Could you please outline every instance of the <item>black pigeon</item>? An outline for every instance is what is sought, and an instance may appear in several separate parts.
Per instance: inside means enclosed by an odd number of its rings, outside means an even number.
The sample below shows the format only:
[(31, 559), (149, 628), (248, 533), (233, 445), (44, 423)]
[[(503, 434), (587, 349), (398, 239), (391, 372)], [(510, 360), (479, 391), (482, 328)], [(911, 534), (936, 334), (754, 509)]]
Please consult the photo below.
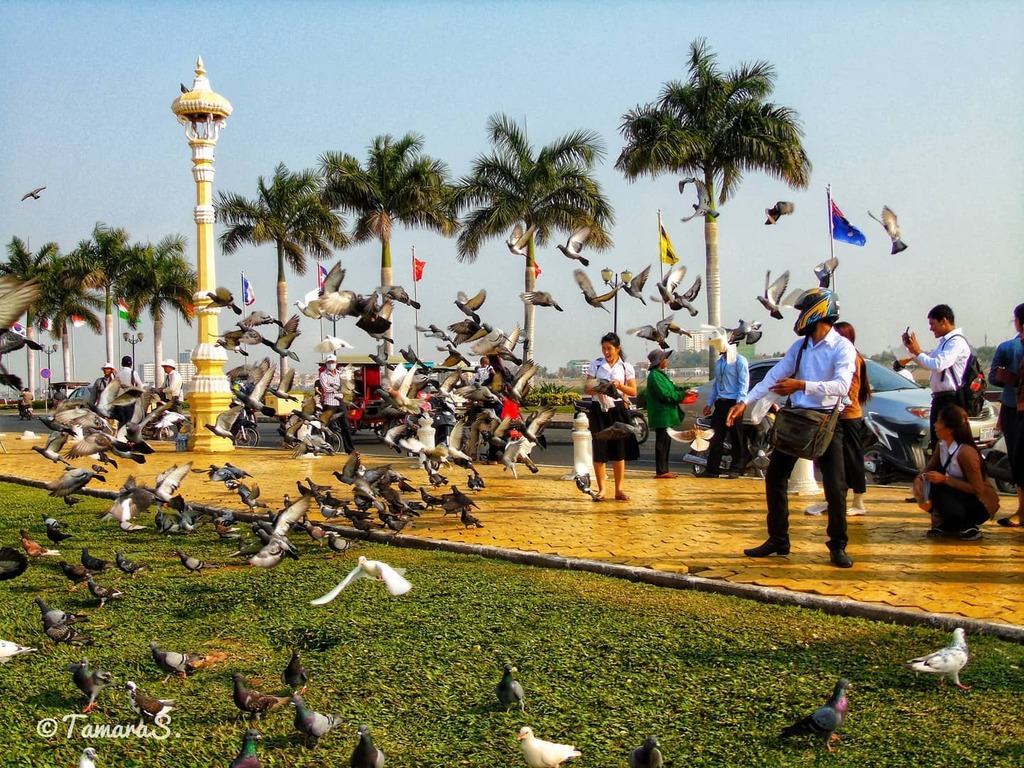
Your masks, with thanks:
[(0, 550), (0, 581), (13, 579), (25, 572), (28, 565), (28, 561), (25, 555), (15, 549), (8, 547), (2, 547)]
[(91, 669), (87, 658), (83, 658), (80, 662), (67, 665), (65, 669), (72, 672), (75, 685), (88, 697), (88, 703), (82, 713), (89, 713), (96, 705), (96, 698), (103, 689), (113, 684), (113, 677), (110, 673), (103, 670)]
[(190, 92), (192, 90), (187, 87), (187, 86), (182, 83), (180, 85), (180, 90), (182, 94), (186, 94)]
[(76, 588), (78, 584), (84, 583), (90, 575), (90, 571), (83, 565), (70, 565), (62, 560), (57, 563), (64, 574), (72, 583), (71, 591)]
[(472, 515), (467, 508), (463, 507), (460, 513), (460, 520), (465, 528), (471, 527), (482, 528), (484, 527), (477, 517)]
[(84, 567), (93, 572), (98, 572), (111, 569), (115, 567), (114, 563), (97, 558), (90, 555), (87, 549), (83, 548), (81, 556), (81, 562)]
[(307, 708), (303, 699), (299, 694), (292, 694), (291, 703), (296, 710), (293, 722), (295, 728), (303, 734), (306, 745), (309, 746), (312, 738), (312, 747), (316, 747), (322, 737), (335, 727), (341, 724), (342, 720), (340, 715), (332, 714), (323, 714)]
[(256, 744), (262, 740), (261, 736), (255, 729), (248, 729), (243, 736), (242, 748), (238, 755), (230, 764), (229, 768), (262, 768), (262, 764), (256, 753)]
[(53, 526), (46, 526), (46, 533), (47, 537), (53, 544), (59, 544), (63, 541), (72, 538), (72, 534), (63, 532), (59, 527)]
[(653, 735), (645, 738), (641, 746), (631, 752), (629, 760), (629, 768), (661, 768), (664, 764), (663, 758), (660, 749), (660, 744), (657, 738)]
[(521, 710), (525, 711), (525, 695), (524, 690), (519, 682), (513, 678), (513, 673), (519, 671), (511, 664), (505, 664), (502, 679), (497, 685), (495, 691), (498, 699), (506, 709), (517, 704)]
[(351, 768), (382, 768), (385, 764), (385, 756), (383, 752), (374, 746), (370, 733), (369, 725), (359, 725), (358, 732), (360, 739), (351, 756), (350, 761)]
[(297, 690), (301, 693), (305, 691), (308, 681), (308, 675), (301, 663), (299, 652), (293, 649), (291, 657), (289, 662), (281, 676), (282, 682), (294, 691)]
[(784, 201), (778, 201), (773, 207), (765, 209), (766, 218), (765, 225), (774, 225), (783, 215), (791, 215), (794, 211), (795, 207), (793, 203)]
[(809, 715), (783, 730), (780, 738), (786, 738), (798, 735), (817, 735), (825, 738), (830, 752), (834, 751), (831, 741), (838, 740), (838, 736), (835, 732), (842, 724), (847, 714), (848, 704), (846, 693), (850, 686), (849, 680), (841, 678), (837, 683), (829, 700), (822, 706)]

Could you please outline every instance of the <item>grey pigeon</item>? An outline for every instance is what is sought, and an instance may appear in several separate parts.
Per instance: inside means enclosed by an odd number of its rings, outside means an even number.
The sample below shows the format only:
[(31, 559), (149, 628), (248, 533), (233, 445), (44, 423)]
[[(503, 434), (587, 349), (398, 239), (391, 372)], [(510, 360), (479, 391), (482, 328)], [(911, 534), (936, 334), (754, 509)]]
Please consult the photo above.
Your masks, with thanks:
[(535, 306), (552, 307), (561, 312), (563, 310), (554, 299), (550, 293), (541, 291), (528, 291), (520, 294), (520, 298), (524, 304), (530, 304)]
[(209, 563), (187, 555), (179, 550), (175, 550), (175, 553), (179, 558), (182, 564), (188, 571), (196, 573), (201, 576), (203, 570), (219, 567)]
[(896, 214), (887, 206), (883, 206), (880, 218), (869, 211), (868, 214), (877, 221), (884, 227), (892, 242), (891, 254), (894, 255), (904, 250), (908, 247), (901, 239), (901, 231)]
[(584, 267), (589, 266), (589, 260), (582, 256), (581, 252), (587, 241), (591, 233), (591, 227), (585, 226), (578, 229), (571, 234), (565, 246), (557, 245), (558, 250), (568, 258), (579, 261)]
[(22, 196), (21, 201), (28, 199), (36, 199), (36, 200), (40, 198), (40, 193), (47, 188), (44, 186), (33, 189)]
[(646, 737), (642, 744), (637, 748), (631, 752), (629, 759), (629, 768), (661, 768), (664, 764), (663, 758), (660, 749), (660, 744), (658, 740), (655, 736), (651, 735)]
[(591, 477), (589, 473), (584, 473), (582, 474), (576, 474), (574, 478), (576, 486), (581, 492), (589, 496), (593, 499), (597, 499), (597, 491), (592, 488), (591, 483)]
[(952, 644), (936, 652), (906, 662), (907, 668), (919, 672), (940, 675), (940, 685), (944, 685), (948, 676), (960, 690), (969, 690), (968, 686), (962, 685), (959, 680), (959, 673), (969, 661), (969, 653), (964, 630), (958, 627), (954, 630)]
[(125, 594), (123, 591), (106, 587), (94, 581), (93, 577), (90, 575), (87, 580), (87, 583), (90, 593), (100, 601), (99, 608), (104, 608), (107, 600), (119, 598)]
[(781, 734), (781, 738), (786, 738), (798, 735), (817, 735), (825, 738), (830, 752), (834, 751), (831, 742), (838, 739), (837, 731), (844, 721), (848, 710), (847, 690), (851, 687), (847, 679), (841, 678), (836, 684), (832, 695), (826, 703), (809, 715), (784, 729)]
[(778, 201), (773, 207), (765, 209), (766, 218), (765, 225), (774, 225), (783, 215), (791, 215), (794, 211), (795, 207), (793, 203), (784, 201)]
[(831, 287), (834, 273), (839, 264), (839, 260), (835, 256), (815, 266), (814, 271), (815, 276), (819, 281), (819, 288), (828, 289)]
[(646, 302), (643, 297), (642, 292), (650, 273), (650, 265), (648, 265), (636, 275), (635, 275), (627, 282), (623, 283), (622, 290), (629, 295), (640, 300), (646, 307)]
[(254, 729), (248, 729), (243, 736), (242, 748), (237, 756), (230, 764), (229, 768), (262, 768), (262, 764), (256, 753), (256, 744), (262, 740), (262, 736)]
[(36, 598), (34, 601), (41, 611), (44, 630), (56, 627), (61, 627), (68, 626), (75, 623), (88, 621), (88, 617), (84, 614), (71, 614), (58, 609), (52, 609), (44, 602), (42, 598)]
[(766, 274), (764, 293), (757, 297), (758, 302), (768, 310), (771, 316), (776, 319), (783, 319), (780, 309), (780, 304), (786, 292), (788, 285), (790, 274), (788, 270), (782, 273), (775, 281), (771, 281), (771, 272), (769, 269)]
[(312, 739), (312, 747), (316, 747), (322, 737), (335, 727), (341, 724), (342, 720), (340, 715), (331, 714), (326, 715), (307, 708), (303, 699), (299, 694), (293, 694), (291, 698), (291, 704), (296, 710), (293, 722), (295, 728), (303, 734), (306, 745), (310, 747), (310, 739)]
[(157, 642), (153, 641), (149, 645), (154, 661), (161, 670), (168, 673), (167, 679), (173, 674), (179, 674), (183, 679), (187, 678), (187, 672), (198, 670), (198, 665), (206, 659), (205, 655), (197, 654), (186, 654), (169, 651), (164, 651), (160, 649)]
[(308, 681), (308, 674), (302, 664), (298, 650), (293, 649), (290, 660), (281, 676), (282, 682), (293, 690), (299, 690), (300, 693), (305, 691)]
[(679, 192), (683, 195), (686, 183), (693, 183), (697, 191), (698, 199), (697, 203), (692, 205), (694, 213), (689, 216), (682, 218), (681, 221), (686, 222), (698, 216), (709, 216), (717, 219), (720, 213), (711, 209), (711, 200), (704, 182), (693, 177), (689, 177), (679, 182)]
[(115, 550), (115, 562), (120, 570), (133, 578), (141, 571), (150, 567), (144, 564), (138, 564), (124, 557), (120, 550)]
[(598, 295), (595, 290), (587, 274), (581, 269), (576, 269), (573, 273), (577, 283), (583, 294), (585, 301), (591, 306), (609, 311), (603, 304), (614, 297), (618, 289), (618, 287), (612, 289), (604, 294)]
[(54, 642), (60, 644), (91, 644), (91, 639), (86, 635), (75, 630), (70, 624), (51, 627), (45, 629), (45, 634)]
[(113, 677), (111, 673), (98, 669), (91, 669), (88, 659), (84, 658), (78, 663), (68, 664), (65, 669), (72, 672), (72, 677), (75, 684), (88, 698), (88, 702), (83, 712), (88, 714), (96, 705), (96, 698), (103, 689), (113, 684)]
[(385, 754), (375, 746), (371, 738), (369, 726), (361, 724), (358, 729), (359, 741), (354, 749), (350, 759), (350, 768), (382, 768), (385, 764)]
[(593, 440), (616, 440), (639, 435), (639, 428), (633, 425), (622, 422), (616, 422), (603, 429), (593, 435)]
[(524, 231), (522, 224), (516, 224), (512, 233), (506, 242), (507, 247), (512, 254), (524, 257), (528, 255), (527, 248), (530, 240), (535, 232), (536, 226), (532, 225)]
[(233, 295), (230, 290), (224, 287), (219, 287), (213, 292), (205, 292), (205, 298), (209, 299), (210, 306), (218, 308), (227, 307), (231, 309), (235, 314), (240, 316), (243, 314), (242, 309), (235, 304)]
[(497, 685), (495, 691), (498, 699), (506, 709), (517, 704), (521, 710), (525, 711), (525, 693), (520, 683), (513, 678), (513, 673), (519, 671), (511, 664), (505, 664), (502, 678)]

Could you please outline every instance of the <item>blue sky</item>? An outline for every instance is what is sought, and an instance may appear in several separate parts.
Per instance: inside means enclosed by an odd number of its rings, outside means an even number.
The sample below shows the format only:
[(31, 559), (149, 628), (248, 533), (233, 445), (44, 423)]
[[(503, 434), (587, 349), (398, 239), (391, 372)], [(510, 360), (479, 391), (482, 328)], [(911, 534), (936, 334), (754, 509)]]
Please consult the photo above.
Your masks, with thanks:
[[(42, 2), (0, 4), (0, 154), (0, 240), (28, 239), (34, 249), (51, 239), (70, 251), (99, 221), (126, 228), (137, 241), (183, 233), (195, 248), (194, 191), (187, 141), (169, 109), (181, 82), (191, 84), (196, 56), (203, 56), (213, 88), (232, 101), (235, 111), (218, 143), (216, 189), (254, 196), (258, 175), (270, 176), (279, 161), (296, 170), (313, 166), (327, 149), (363, 156), (374, 135), (415, 131), (425, 136), (426, 150), (461, 176), (487, 147), (486, 118), (500, 111), (525, 124), (536, 147), (581, 127), (599, 133), (607, 152), (597, 174), (615, 210), (614, 249), (591, 256), (595, 283), (601, 267), (657, 270), (657, 209), (691, 277), (705, 270), (701, 221), (679, 223), (688, 206), (673, 175), (627, 183), (612, 166), (623, 145), (618, 129), (623, 112), (657, 97), (662, 83), (683, 76), (689, 42), (706, 36), (724, 70), (760, 58), (776, 66), (775, 100), (799, 113), (813, 170), (809, 189), (798, 191), (753, 173), (721, 210), (722, 321), (764, 320), (763, 352), (784, 348), (792, 339), (792, 311), (783, 322), (770, 320), (754, 298), (763, 288), (765, 271), (792, 271), (791, 287), (813, 285), (812, 267), (829, 255), (825, 194), (827, 183), (841, 209), (869, 238), (865, 248), (835, 243), (842, 316), (857, 327), (859, 348), (870, 354), (895, 344), (908, 324), (927, 338), (926, 313), (935, 303), (950, 303), (972, 343), (994, 343), (1012, 335), (1011, 308), (1024, 299), (1020, 238), (1024, 216), (1024, 102), (1024, 8), (1012, 2), (869, 2), (838, 4), (802, 2), (618, 2), (164, 3)], [(457, 290), (488, 289), (484, 318), (506, 330), (521, 319), (522, 268), (499, 239), (484, 247), (475, 265), (456, 262), (454, 242), (417, 230), (397, 229), (392, 242), (396, 280), (410, 288), (409, 251), (426, 261), (419, 322), (446, 325), (461, 318), (452, 303)], [(611, 316), (585, 305), (571, 276), (574, 266), (551, 246), (538, 252), (539, 288), (552, 292), (567, 312), (538, 309), (537, 358), (548, 367), (599, 353), (598, 338), (611, 327)], [(274, 310), (274, 248), (267, 246), (217, 258), (218, 282), (237, 290), (242, 269), (254, 283), (260, 309)], [(379, 247), (367, 245), (338, 252), (352, 286), (368, 292), (378, 284)], [(866, 215), (885, 204), (897, 211), (909, 249), (893, 258), (884, 230)], [(659, 319), (659, 310), (623, 296), (619, 303), (619, 331)], [(797, 212), (774, 227), (763, 227), (763, 209), (778, 200), (794, 201)], [(303, 367), (311, 370), (319, 327), (310, 321), (297, 344)], [(413, 341), (413, 312), (398, 309), (396, 343)], [(346, 320), (337, 334), (370, 352), (370, 340)], [(312, 274), (288, 280), (291, 302), (315, 285)], [(644, 357), (649, 343), (630, 337), (623, 346), (632, 360)], [(47, 185), (39, 201), (18, 202), (25, 190)], [(91, 378), (90, 357), (77, 356), (77, 376)], [(79, 351), (102, 349), (79, 331)], [(705, 296), (689, 327), (706, 320)], [(139, 361), (152, 360), (152, 350), (139, 346)], [(164, 341), (173, 352), (173, 328)]]

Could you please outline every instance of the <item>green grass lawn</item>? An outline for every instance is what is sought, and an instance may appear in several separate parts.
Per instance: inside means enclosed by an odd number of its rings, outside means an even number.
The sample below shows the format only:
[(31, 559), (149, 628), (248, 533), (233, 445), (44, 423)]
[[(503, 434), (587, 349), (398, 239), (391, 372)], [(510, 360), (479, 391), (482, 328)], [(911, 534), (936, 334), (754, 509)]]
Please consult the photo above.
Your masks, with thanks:
[[(303, 534), (293, 536), (303, 556), (268, 572), (238, 563), (208, 524), (192, 535), (127, 534), (99, 519), (107, 503), (89, 497), (72, 510), (39, 491), (1, 483), (0, 544), (18, 547), (19, 527), (46, 544), (42, 512), (66, 522), (76, 537), (59, 546), (66, 560), (77, 563), (83, 545), (95, 556), (112, 560), (115, 547), (153, 569), (132, 580), (105, 573), (97, 581), (125, 589), (127, 595), (101, 611), (83, 584), (73, 593), (51, 557), (32, 564), (23, 576), (0, 584), (0, 638), (39, 648), (39, 652), (0, 666), (0, 741), (3, 766), (74, 766), (84, 746), (96, 747), (99, 766), (228, 766), (247, 726), (231, 701), (231, 674), (240, 671), (260, 691), (283, 692), (280, 676), (293, 646), (300, 649), (311, 678), (305, 702), (316, 711), (341, 714), (343, 724), (309, 750), (293, 727), (291, 707), (268, 714), (257, 727), (265, 738), (258, 751), (265, 766), (347, 766), (358, 725), (368, 723), (390, 766), (525, 766), (515, 737), (521, 725), (531, 725), (538, 737), (577, 745), (582, 766), (627, 766), (628, 753), (650, 733), (658, 736), (670, 766), (939, 766), (1024, 764), (1024, 647), (968, 634), (973, 659), (960, 677), (973, 690), (940, 689), (937, 680), (904, 670), (902, 661), (948, 644), (948, 632), (893, 626), (613, 580), (589, 574), (549, 571), (476, 558), (365, 544), (332, 561)], [(82, 739), (81, 727), (135, 722), (126, 692), (108, 689), (69, 738), (66, 723), (50, 739), (37, 735), (37, 721), (81, 712), (86, 702), (63, 667), (84, 657), (150, 696), (177, 699), (167, 738)], [(850, 712), (835, 755), (816, 740), (779, 741), (779, 730), (824, 702), (840, 675), (851, 679)], [(361, 579), (323, 608), (308, 605), (348, 573), (359, 552), (403, 568), (415, 588), (405, 597), (391, 598), (382, 585)], [(92, 647), (55, 646), (44, 634), (34, 599), (41, 595), (53, 608), (88, 612)], [(166, 684), (146, 645), (154, 639), (166, 650), (228, 653), (227, 661)], [(527, 712), (501, 710), (493, 691), (506, 660), (516, 664), (527, 698)], [(173, 549), (226, 566), (198, 577), (183, 570)]]

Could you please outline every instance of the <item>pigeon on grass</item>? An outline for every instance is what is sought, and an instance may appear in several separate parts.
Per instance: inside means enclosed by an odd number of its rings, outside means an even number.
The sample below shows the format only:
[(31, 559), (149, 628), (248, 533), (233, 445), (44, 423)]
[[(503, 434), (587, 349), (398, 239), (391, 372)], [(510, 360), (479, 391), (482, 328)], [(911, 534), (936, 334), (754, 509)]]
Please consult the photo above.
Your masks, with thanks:
[(87, 747), (83, 751), (79, 759), (78, 768), (96, 768), (95, 760), (97, 757), (97, 753), (95, 749), (91, 747)]
[(37, 651), (37, 649), (32, 647), (24, 646), (5, 640), (0, 640), (0, 665), (5, 664), (12, 658)]
[(350, 761), (351, 768), (382, 768), (385, 764), (385, 754), (374, 745), (368, 725), (360, 725), (357, 731), (360, 739), (351, 756)]
[(106, 671), (98, 669), (92, 669), (88, 659), (84, 658), (78, 663), (68, 664), (65, 669), (71, 672), (73, 681), (80, 691), (88, 697), (88, 703), (82, 713), (89, 713), (96, 705), (96, 700), (100, 692), (106, 687), (113, 685), (113, 675)]
[(230, 764), (229, 768), (262, 768), (262, 764), (256, 753), (256, 744), (262, 740), (262, 736), (254, 729), (248, 729), (243, 736), (242, 748), (237, 756)]
[(495, 692), (500, 703), (507, 709), (517, 704), (521, 710), (525, 711), (525, 694), (522, 685), (512, 675), (518, 671), (512, 664), (505, 664), (502, 678), (496, 686)]
[(841, 678), (836, 684), (832, 695), (826, 703), (809, 715), (784, 729), (781, 734), (781, 739), (799, 735), (818, 735), (825, 739), (830, 752), (835, 750), (830, 742), (838, 740), (836, 732), (845, 720), (848, 709), (847, 691), (851, 686), (847, 679)]
[(316, 747), (322, 737), (335, 727), (342, 723), (341, 715), (331, 714), (326, 715), (307, 708), (303, 699), (299, 694), (293, 694), (291, 698), (291, 705), (295, 708), (294, 727), (303, 734), (306, 746)]
[(662, 768), (664, 764), (663, 758), (660, 749), (660, 744), (658, 740), (655, 736), (651, 735), (646, 737), (642, 744), (637, 748), (631, 752), (629, 759), (629, 768)]
[(396, 596), (403, 595), (412, 589), (412, 584), (403, 577), (404, 569), (396, 569), (381, 561), (371, 560), (364, 556), (360, 556), (356, 567), (332, 590), (318, 599), (311, 601), (311, 605), (323, 605), (332, 601), (340, 594), (342, 590), (355, 580), (362, 578), (373, 578), (384, 583), (391, 595)]
[(131, 707), (136, 714), (156, 721), (169, 713), (175, 706), (175, 701), (148, 697), (140, 693), (136, 684), (132, 681), (126, 681), (125, 686), (132, 701)]
[(301, 663), (300, 655), (298, 650), (293, 649), (291, 655), (290, 661), (281, 675), (282, 682), (294, 691), (298, 690), (301, 694), (305, 691), (308, 681), (308, 673)]
[(565, 761), (576, 757), (580, 757), (582, 753), (573, 746), (551, 742), (539, 739), (534, 734), (533, 729), (525, 725), (520, 731), (517, 738), (520, 741), (525, 760), (531, 768), (559, 768)]
[(242, 712), (253, 716), (257, 722), (261, 715), (290, 701), (290, 696), (277, 696), (263, 693), (247, 687), (241, 673), (236, 673), (232, 675), (233, 685), (233, 700), (237, 708)]
[(965, 667), (969, 660), (969, 653), (963, 628), (954, 629), (952, 643), (948, 646), (930, 654), (906, 662), (906, 667), (917, 672), (940, 675), (940, 686), (944, 686), (948, 676), (956, 686), (962, 690), (969, 690), (968, 686), (961, 684), (959, 680), (959, 672)]

